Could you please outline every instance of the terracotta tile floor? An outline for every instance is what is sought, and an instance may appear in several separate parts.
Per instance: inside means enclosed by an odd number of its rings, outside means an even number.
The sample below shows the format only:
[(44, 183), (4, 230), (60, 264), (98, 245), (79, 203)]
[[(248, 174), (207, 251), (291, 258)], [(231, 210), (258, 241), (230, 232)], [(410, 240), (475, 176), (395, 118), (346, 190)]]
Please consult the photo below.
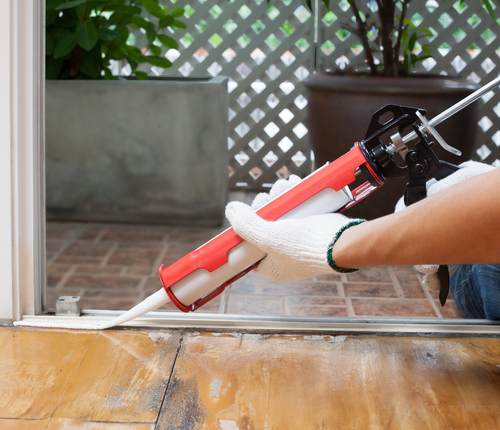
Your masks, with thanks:
[[(47, 298), (48, 308), (54, 308), (57, 297), (65, 295), (77, 295), (82, 297), (82, 307), (88, 309), (127, 310), (161, 287), (157, 275), (159, 264), (170, 264), (204, 243), (220, 232), (222, 228), (201, 228), (108, 224), (47, 222)], [(423, 288), (415, 271), (410, 267), (382, 267), (365, 269), (349, 275), (328, 275), (297, 282), (279, 284), (250, 273), (236, 282), (221, 295), (200, 310), (212, 313), (308, 316), (364, 316), (462, 318), (461, 314), (451, 297), (442, 309), (435, 294), (431, 294)], [(173, 305), (169, 304), (162, 309), (170, 311), (178, 311)]]
[(500, 399), (500, 340), (496, 338), (359, 336), (314, 336), (230, 333), (203, 334), (186, 331), (123, 330), (89, 331), (0, 327), (0, 429), (5, 430), (161, 430), (186, 429), (198, 430), (289, 429), (409, 429), (464, 429), (487, 430), (500, 428), (498, 406)]

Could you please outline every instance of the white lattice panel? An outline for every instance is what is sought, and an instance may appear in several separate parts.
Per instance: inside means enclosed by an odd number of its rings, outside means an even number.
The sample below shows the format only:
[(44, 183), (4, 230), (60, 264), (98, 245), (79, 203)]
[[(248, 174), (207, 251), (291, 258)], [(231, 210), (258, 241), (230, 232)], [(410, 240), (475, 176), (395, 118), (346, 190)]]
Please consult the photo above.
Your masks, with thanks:
[[(252, 1), (244, 3), (237, 0), (160, 0), (165, 5), (186, 7), (186, 13), (183, 19), (187, 24), (187, 30), (177, 29), (174, 37), (181, 40), (179, 50), (168, 50), (167, 57), (175, 62), (172, 68), (163, 70), (153, 66), (149, 71), (157, 75), (176, 76), (191, 76), (224, 75), (230, 77), (229, 143), (231, 159), (229, 170), (231, 189), (259, 190), (292, 172), (303, 176), (310, 172), (311, 165), (306, 120), (307, 103), (303, 81), (313, 70), (360, 68), (364, 62), (362, 47), (354, 35), (342, 28), (353, 21), (348, 0), (330, 3), (330, 12), (322, 4), (318, 9), (318, 42), (314, 41), (314, 18), (300, 2), (290, 0)], [(437, 46), (435, 57), (418, 65), (417, 72), (466, 77), (479, 84), (484, 84), (497, 76), (500, 71), (499, 64), (500, 28), (481, 6), (479, 0), (469, 0), (460, 7), (460, 1), (412, 0), (407, 15), (417, 27), (433, 29), (434, 38), (420, 41)], [(500, 165), (500, 90), (483, 97), (478, 124), (477, 159)], [(357, 0), (360, 9), (365, 12), (376, 5), (375, 1)], [(136, 46), (143, 47), (147, 44), (145, 35), (136, 32)]]
[[(500, 72), (499, 64), (500, 28), (482, 7), (479, 1), (469, 0), (461, 6), (459, 1), (412, 0), (406, 16), (419, 28), (430, 28), (435, 35), (431, 40), (422, 39), (420, 43), (429, 43), (438, 47), (433, 59), (427, 59), (416, 68), (418, 72), (464, 77), (482, 85), (497, 77)], [(330, 12), (322, 6), (317, 49), (317, 70), (334, 70), (363, 67), (364, 62), (362, 48), (354, 35), (341, 29), (346, 24), (351, 23), (352, 12), (347, 1), (343, 0), (337, 3), (331, 2)], [(483, 97), (479, 116), (476, 158), (485, 162), (499, 164), (500, 152), (500, 89)], [(368, 6), (374, 6), (374, 2), (358, 2), (360, 10), (368, 13)]]
[[(179, 50), (170, 50), (166, 56), (175, 62), (172, 68), (164, 70), (153, 67), (152, 72), (158, 75), (173, 76), (192, 76), (223, 75), (229, 77), (229, 136), (230, 162), (229, 171), (231, 188), (259, 190), (292, 172), (302, 176), (311, 172), (310, 149), (307, 135), (306, 110), (303, 81), (312, 71), (314, 52), (313, 34), (314, 20), (310, 12), (297, 2), (278, 0), (269, 5), (266, 1), (252, 1), (244, 3), (239, 1), (215, 0), (196, 1), (178, 0), (174, 6), (186, 8), (184, 19), (187, 25), (187, 30), (176, 30), (175, 36), (180, 42)], [(136, 46), (141, 47), (147, 44), (146, 37), (138, 32)], [(173, 6), (170, 0), (162, 0), (163, 5)]]

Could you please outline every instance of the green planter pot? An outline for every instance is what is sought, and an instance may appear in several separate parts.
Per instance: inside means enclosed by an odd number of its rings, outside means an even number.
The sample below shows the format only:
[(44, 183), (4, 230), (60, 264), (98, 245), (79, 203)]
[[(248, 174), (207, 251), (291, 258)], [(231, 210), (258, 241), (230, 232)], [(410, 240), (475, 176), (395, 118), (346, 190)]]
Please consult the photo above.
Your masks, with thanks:
[[(476, 90), (478, 86), (466, 80), (437, 77), (422, 77), (400, 78), (341, 76), (324, 73), (318, 73), (308, 78), (305, 83), (308, 91), (308, 120), (311, 143), (315, 156), (315, 166), (319, 167), (338, 158), (350, 150), (354, 142), (363, 140), (373, 113), (389, 103), (427, 109), (426, 116), (429, 120)], [(456, 164), (470, 159), (473, 153), (477, 128), (477, 104), (476, 102), (436, 127), (446, 142), (462, 151), (462, 157), (457, 157), (447, 152), (437, 145), (433, 148), (440, 159)], [(396, 203), (403, 194), (407, 179), (390, 179), (378, 190), (366, 199), (345, 212), (347, 216), (373, 219), (393, 212)]]
[(228, 167), (227, 134), (228, 126), (227, 77), (210, 78), (160, 78), (147, 81), (46, 81), (46, 184), (47, 218), (89, 221), (210, 225), (220, 225), (227, 200)]

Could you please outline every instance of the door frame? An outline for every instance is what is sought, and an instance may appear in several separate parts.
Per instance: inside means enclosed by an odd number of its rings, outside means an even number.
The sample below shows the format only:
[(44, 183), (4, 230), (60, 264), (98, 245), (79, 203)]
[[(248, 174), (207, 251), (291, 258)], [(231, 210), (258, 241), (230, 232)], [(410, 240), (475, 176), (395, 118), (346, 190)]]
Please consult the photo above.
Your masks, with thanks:
[[(46, 281), (45, 258), (45, 144), (44, 140), (45, 70), (45, 0), (0, 0), (3, 12), (0, 16), (0, 51), (8, 55), (8, 67), (0, 68), (0, 126), (2, 142), (0, 146), (0, 200), (3, 204), (0, 216), (0, 321), (22, 326), (89, 328), (116, 316), (121, 312), (113, 311), (84, 311), (81, 317), (58, 317), (46, 313), (45, 292)], [(131, 327), (182, 328), (206, 330), (230, 330), (288, 332), (342, 333), (457, 333), (495, 335), (500, 333), (500, 325), (492, 321), (480, 320), (441, 320), (437, 319), (274, 317), (250, 315), (186, 314), (159, 312), (152, 312), (127, 324)]]

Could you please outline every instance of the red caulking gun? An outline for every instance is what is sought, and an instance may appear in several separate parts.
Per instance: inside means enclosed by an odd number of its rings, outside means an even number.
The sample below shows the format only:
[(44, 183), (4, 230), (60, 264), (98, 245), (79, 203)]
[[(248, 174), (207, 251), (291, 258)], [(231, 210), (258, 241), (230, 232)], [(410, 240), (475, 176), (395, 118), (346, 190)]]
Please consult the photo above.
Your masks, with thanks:
[[(355, 143), (353, 148), (343, 156), (313, 172), (299, 183), (258, 210), (257, 214), (267, 221), (290, 218), (301, 218), (314, 215), (342, 211), (359, 202), (381, 186), (388, 178), (408, 177), (404, 196), (406, 205), (414, 203), (426, 197), (426, 182), (429, 176), (439, 180), (459, 169), (455, 165), (439, 160), (432, 149), (433, 139), (445, 149), (456, 155), (461, 155), (460, 151), (448, 145), (433, 127), (479, 98), (500, 83), (500, 76), (428, 122), (425, 116), (426, 110), (389, 104), (374, 113), (364, 140)], [(239, 237), (230, 228), (168, 267), (162, 266), (158, 269), (162, 288), (126, 313), (99, 327), (103, 329), (123, 323), (155, 309), (170, 301), (183, 312), (192, 312), (223, 292), (227, 286), (256, 267), (267, 254)], [(443, 287), (440, 294), (440, 300), (443, 306), (448, 293), (448, 281), (447, 266), (441, 266), (439, 272)], [(360, 174), (367, 180), (352, 191), (348, 188)], [(382, 117), (393, 117), (388, 121), (381, 122)]]

